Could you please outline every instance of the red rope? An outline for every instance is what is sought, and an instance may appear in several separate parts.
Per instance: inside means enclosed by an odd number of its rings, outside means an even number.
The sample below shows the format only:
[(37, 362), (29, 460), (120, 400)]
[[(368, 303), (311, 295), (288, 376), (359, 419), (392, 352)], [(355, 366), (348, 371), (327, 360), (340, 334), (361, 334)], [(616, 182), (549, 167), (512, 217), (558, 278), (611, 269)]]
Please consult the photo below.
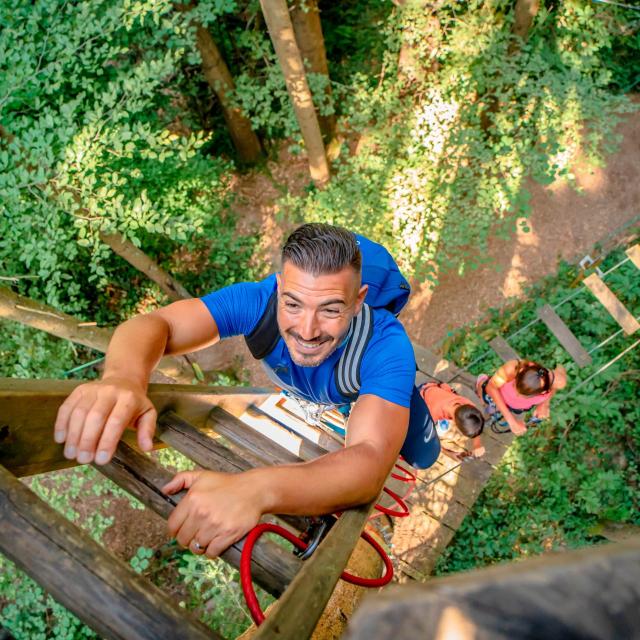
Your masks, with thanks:
[[(276, 533), (290, 542), (300, 549), (306, 549), (307, 544), (294, 534), (279, 525), (265, 523), (255, 526), (247, 536), (242, 551), (240, 563), (240, 575), (242, 587), (250, 614), (256, 625), (259, 626), (265, 618), (254, 590), (251, 577), (251, 558), (254, 545), (263, 533), (269, 532)], [(344, 572), (340, 575), (342, 579), (352, 584), (367, 587), (381, 587), (390, 582), (393, 576), (393, 567), (391, 561), (384, 550), (376, 540), (366, 532), (362, 531), (361, 537), (371, 545), (381, 557), (385, 566), (385, 572), (382, 577), (373, 579), (360, 577)]]
[(401, 511), (395, 510), (390, 509), (380, 504), (376, 504), (374, 508), (379, 511), (383, 513), (392, 517), (406, 517), (410, 515), (409, 509), (400, 496), (391, 490), (386, 487), (384, 487), (383, 491), (393, 498), (402, 510)]
[(391, 477), (398, 480), (409, 483), (416, 481), (416, 476), (412, 472), (398, 464), (396, 464), (393, 466), (403, 472), (404, 476), (393, 473), (391, 473)]

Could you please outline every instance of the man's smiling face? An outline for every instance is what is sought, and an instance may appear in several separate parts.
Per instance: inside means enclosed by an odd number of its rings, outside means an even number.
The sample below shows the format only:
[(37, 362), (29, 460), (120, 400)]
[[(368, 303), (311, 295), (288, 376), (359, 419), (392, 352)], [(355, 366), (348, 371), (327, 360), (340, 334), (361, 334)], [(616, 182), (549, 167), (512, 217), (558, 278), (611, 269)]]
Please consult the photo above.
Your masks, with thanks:
[(293, 360), (298, 366), (316, 367), (329, 357), (342, 342), (348, 331), (352, 319), (360, 310), (367, 291), (367, 285), (360, 287), (360, 274), (349, 266), (336, 273), (331, 274), (313, 275), (298, 268), (286, 260), (281, 273), (277, 275), (278, 287), (278, 308), (277, 315), (278, 327)]

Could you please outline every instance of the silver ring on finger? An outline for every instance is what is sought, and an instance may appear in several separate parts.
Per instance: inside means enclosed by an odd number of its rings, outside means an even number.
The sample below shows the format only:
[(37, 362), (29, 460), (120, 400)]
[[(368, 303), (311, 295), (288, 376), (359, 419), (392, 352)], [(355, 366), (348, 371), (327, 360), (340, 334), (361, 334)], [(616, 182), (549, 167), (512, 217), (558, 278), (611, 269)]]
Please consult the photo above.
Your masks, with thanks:
[(200, 545), (197, 541), (193, 540), (192, 543), (193, 549), (198, 552), (204, 550), (204, 547)]

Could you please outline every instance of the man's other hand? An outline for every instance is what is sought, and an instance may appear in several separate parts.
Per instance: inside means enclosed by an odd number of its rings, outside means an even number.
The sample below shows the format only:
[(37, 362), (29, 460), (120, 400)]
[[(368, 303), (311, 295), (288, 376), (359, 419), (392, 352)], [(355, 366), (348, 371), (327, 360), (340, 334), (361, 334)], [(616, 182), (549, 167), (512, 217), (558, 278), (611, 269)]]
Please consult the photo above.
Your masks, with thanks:
[(214, 558), (218, 556), (232, 544), (247, 534), (253, 527), (257, 525), (262, 514), (261, 503), (261, 487), (257, 486), (250, 472), (230, 474), (207, 471), (190, 471), (177, 474), (162, 490), (165, 494), (174, 494), (188, 488), (188, 493), (180, 502), (168, 520), (169, 531), (183, 547), (189, 547), (192, 552)]
[(129, 427), (136, 428), (138, 433), (137, 437), (140, 448), (146, 452), (152, 449), (152, 438), (156, 427), (157, 413), (142, 387), (126, 378), (109, 377), (99, 381), (91, 382), (77, 387), (59, 408), (55, 425), (54, 440), (59, 443), (65, 443), (64, 456), (69, 459), (75, 459), (80, 463), (89, 463), (95, 460), (96, 464), (106, 464), (112, 457), (125, 428)]

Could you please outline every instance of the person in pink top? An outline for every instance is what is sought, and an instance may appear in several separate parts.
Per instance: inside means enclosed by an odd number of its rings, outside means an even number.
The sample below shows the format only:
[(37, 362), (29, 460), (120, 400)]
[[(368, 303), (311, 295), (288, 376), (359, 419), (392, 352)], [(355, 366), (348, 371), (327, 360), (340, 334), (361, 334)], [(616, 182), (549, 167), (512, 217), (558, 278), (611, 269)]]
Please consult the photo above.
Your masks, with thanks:
[(479, 397), (487, 404), (490, 413), (499, 413), (498, 420), (501, 416), (515, 435), (523, 435), (527, 430), (522, 414), (531, 409), (535, 409), (533, 415), (540, 420), (550, 417), (550, 401), (555, 393), (566, 386), (567, 378), (565, 369), (560, 365), (551, 370), (535, 362), (526, 360), (513, 360), (505, 362), (492, 377), (482, 373), (477, 379), (476, 390)]

